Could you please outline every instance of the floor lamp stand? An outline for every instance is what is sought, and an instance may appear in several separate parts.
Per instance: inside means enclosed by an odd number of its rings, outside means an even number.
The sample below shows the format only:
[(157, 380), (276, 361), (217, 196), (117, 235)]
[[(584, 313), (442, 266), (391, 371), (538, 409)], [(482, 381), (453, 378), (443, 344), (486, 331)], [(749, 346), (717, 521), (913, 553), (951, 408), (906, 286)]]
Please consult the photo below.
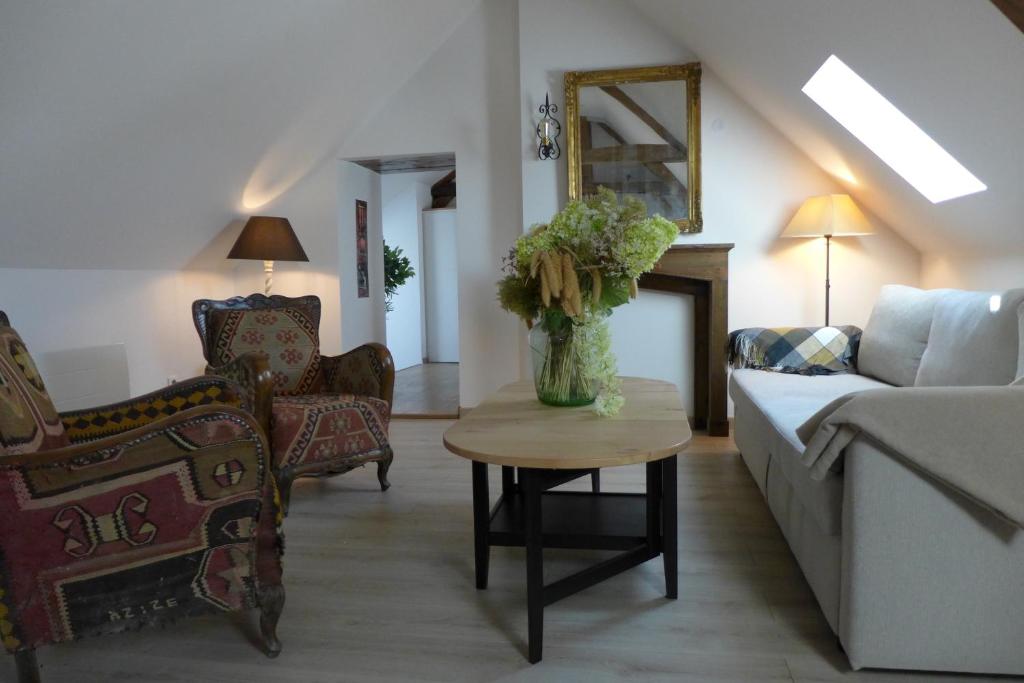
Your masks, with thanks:
[(830, 247), (831, 235), (825, 235), (826, 243), (826, 268), (825, 291), (825, 325), (826, 327), (830, 326)]

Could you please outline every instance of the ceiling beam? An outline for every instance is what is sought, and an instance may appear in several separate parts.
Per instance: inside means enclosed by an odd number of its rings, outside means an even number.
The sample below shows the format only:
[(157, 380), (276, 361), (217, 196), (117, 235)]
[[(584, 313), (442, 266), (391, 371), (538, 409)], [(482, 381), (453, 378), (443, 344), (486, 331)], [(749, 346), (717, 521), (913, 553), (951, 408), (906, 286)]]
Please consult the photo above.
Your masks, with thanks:
[(634, 144), (592, 148), (588, 150), (583, 150), (582, 159), (584, 164), (636, 162), (641, 163), (652, 163), (685, 162), (689, 159), (684, 151), (670, 145), (646, 144)]
[(601, 89), (607, 94), (619, 102), (648, 126), (669, 145), (685, 152), (687, 148), (685, 144), (677, 138), (651, 114), (617, 86), (602, 86)]
[(1022, 31), (1024, 31), (1024, 0), (992, 0), (993, 4), (1013, 23)]

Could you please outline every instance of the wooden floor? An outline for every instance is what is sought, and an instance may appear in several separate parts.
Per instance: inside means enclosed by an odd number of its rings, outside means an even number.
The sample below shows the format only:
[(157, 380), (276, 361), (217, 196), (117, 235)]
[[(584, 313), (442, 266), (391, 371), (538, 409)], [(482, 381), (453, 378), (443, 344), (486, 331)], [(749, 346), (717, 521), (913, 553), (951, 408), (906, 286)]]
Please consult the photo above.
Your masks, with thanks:
[(459, 413), (459, 363), (425, 363), (400, 370), (396, 374), (393, 414), (398, 417), (456, 418)]
[[(654, 560), (546, 609), (544, 661), (531, 667), (524, 658), (526, 623), (524, 555), (522, 549), (492, 549), (490, 589), (477, 592), (473, 580), (470, 465), (442, 449), (441, 436), (447, 420), (396, 421), (391, 431), (396, 453), (389, 492), (379, 492), (374, 469), (358, 470), (338, 478), (297, 482), (286, 530), (285, 583), (288, 594), (279, 632), (285, 649), (277, 660), (267, 660), (252, 644), (256, 631), (255, 615), (215, 616), (183, 621), (167, 628), (54, 646), (39, 651), (44, 682), (105, 683), (126, 681), (248, 683), (355, 681), (784, 681), (967, 681), (975, 678), (887, 672), (851, 673), (783, 539), (730, 440), (698, 436), (679, 462), (680, 598), (665, 600), (662, 562)], [(547, 581), (600, 556), (586, 551), (545, 551)], [(641, 490), (642, 468), (605, 470), (605, 489)], [(4, 680), (13, 680), (13, 658), (9, 658)], [(493, 467), (492, 490), (497, 491), (499, 475)]]

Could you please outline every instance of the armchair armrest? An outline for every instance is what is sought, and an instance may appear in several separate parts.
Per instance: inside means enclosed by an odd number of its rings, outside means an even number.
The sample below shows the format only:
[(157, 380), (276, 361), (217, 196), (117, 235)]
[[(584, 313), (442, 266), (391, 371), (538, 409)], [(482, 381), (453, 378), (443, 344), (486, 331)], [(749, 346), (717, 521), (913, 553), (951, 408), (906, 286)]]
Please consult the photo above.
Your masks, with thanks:
[(238, 384), (223, 377), (212, 377), (207, 376), (187, 379), (150, 393), (121, 402), (100, 407), (62, 412), (60, 416), (71, 444), (81, 444), (133, 430), (187, 409), (203, 405), (222, 405), (249, 409), (251, 401)]
[(231, 380), (241, 387), (252, 413), (267, 435), (270, 434), (274, 382), (268, 359), (265, 353), (252, 351), (242, 354), (230, 362), (219, 366), (208, 365), (206, 369), (207, 376), (213, 375)]
[(250, 415), (235, 407), (205, 405), (153, 421), (130, 432), (48, 451), (5, 457), (0, 464), (0, 559), (3, 587), (2, 600), (12, 627), (3, 640), (8, 650), (17, 651), (50, 643), (162, 623), (193, 614), (242, 609), (262, 604), (265, 594), (280, 587), (280, 536), (278, 532), (278, 508), (266, 437)]
[(382, 399), (391, 405), (393, 400), (395, 373), (393, 358), (385, 345), (370, 342), (338, 356), (322, 356), (322, 366), (327, 392), (370, 396)]
[(837, 327), (789, 327), (769, 328), (753, 327), (730, 332), (728, 360), (730, 366), (737, 369), (746, 368), (805, 375), (822, 375), (844, 373), (856, 373), (856, 363), (862, 331), (858, 327), (850, 325)]

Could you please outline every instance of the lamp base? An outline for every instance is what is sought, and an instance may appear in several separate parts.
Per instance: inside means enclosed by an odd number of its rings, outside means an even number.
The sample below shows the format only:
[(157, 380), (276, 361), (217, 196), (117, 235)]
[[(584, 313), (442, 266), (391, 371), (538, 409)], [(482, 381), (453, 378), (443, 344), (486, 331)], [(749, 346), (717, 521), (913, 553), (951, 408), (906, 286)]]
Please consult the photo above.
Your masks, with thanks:
[(265, 295), (270, 297), (273, 281), (274, 260), (264, 260), (265, 284)]

